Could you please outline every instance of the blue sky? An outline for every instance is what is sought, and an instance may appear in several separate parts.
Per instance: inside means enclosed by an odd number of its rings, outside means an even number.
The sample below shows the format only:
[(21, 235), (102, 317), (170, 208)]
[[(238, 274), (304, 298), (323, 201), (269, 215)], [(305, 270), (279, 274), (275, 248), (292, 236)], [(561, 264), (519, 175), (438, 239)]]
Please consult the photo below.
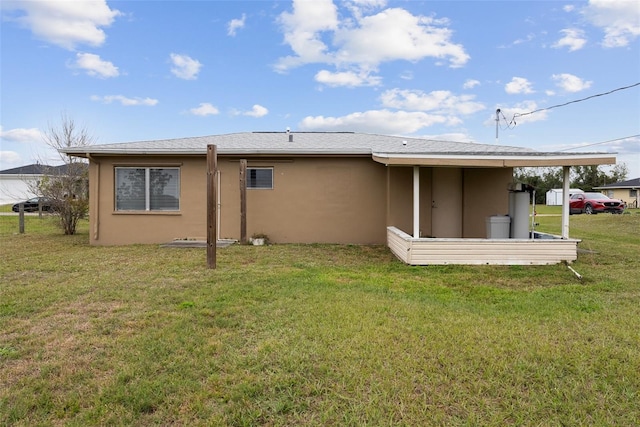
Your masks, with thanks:
[[(571, 150), (619, 152), (618, 161), (627, 164), (631, 178), (640, 176), (640, 86), (614, 91), (640, 82), (640, 1), (388, 1), (384, 0), (230, 1), (1, 1), (0, 170), (37, 161), (57, 162), (41, 139), (49, 125), (57, 126), (63, 113), (88, 130), (98, 144), (252, 131), (354, 131), (528, 147), (543, 151)], [(496, 141), (496, 111), (501, 111)]]

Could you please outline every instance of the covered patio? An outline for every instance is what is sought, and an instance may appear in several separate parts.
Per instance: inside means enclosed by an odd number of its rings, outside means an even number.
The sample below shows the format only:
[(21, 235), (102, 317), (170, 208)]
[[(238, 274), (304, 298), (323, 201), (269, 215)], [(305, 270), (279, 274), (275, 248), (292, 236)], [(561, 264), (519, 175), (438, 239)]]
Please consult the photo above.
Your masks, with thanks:
[[(571, 166), (588, 165), (615, 164), (615, 156), (599, 153), (569, 154), (532, 152), (531, 155), (463, 156), (458, 155), (431, 157), (390, 154), (391, 153), (374, 153), (373, 159), (390, 167), (413, 167), (412, 191), (413, 219), (413, 229), (404, 230), (394, 225), (387, 226), (387, 246), (403, 262), (410, 265), (445, 265), (449, 264), (472, 265), (544, 265), (576, 261), (580, 240), (569, 238), (569, 204), (570, 170)], [(435, 228), (429, 237), (423, 237), (421, 219), (421, 205), (424, 209), (425, 203), (420, 201), (421, 193), (421, 168), (427, 167), (446, 168), (455, 165), (470, 168), (500, 168), (561, 166), (563, 170), (563, 191), (561, 223), (561, 235), (557, 236), (537, 233), (527, 224), (531, 222), (527, 197), (526, 214), (519, 213), (517, 221), (525, 221), (525, 233), (514, 233), (513, 225), (514, 219), (513, 200), (509, 200), (510, 231), (507, 236), (465, 237), (462, 232), (457, 236), (440, 237)], [(460, 221), (465, 222), (462, 215)]]

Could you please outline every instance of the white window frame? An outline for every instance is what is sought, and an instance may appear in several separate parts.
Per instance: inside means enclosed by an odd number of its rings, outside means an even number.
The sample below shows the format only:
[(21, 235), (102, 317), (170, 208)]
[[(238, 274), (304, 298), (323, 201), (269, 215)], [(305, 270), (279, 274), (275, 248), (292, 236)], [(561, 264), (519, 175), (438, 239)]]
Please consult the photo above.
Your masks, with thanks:
[[(176, 166), (115, 166), (114, 171), (114, 205), (116, 212), (165, 212), (170, 213), (180, 211), (180, 200), (181, 168)], [(118, 209), (117, 198), (116, 194), (118, 189), (117, 182), (117, 171), (120, 169), (144, 169), (145, 173), (145, 184), (144, 193), (145, 201), (144, 199), (145, 206), (144, 210), (140, 209)], [(151, 175), (150, 171), (153, 169), (167, 169), (176, 170), (178, 179), (177, 185), (177, 191), (178, 207), (175, 209), (151, 209)]]
[[(246, 188), (252, 190), (273, 190), (274, 186), (274, 167), (247, 167)], [(270, 187), (258, 187), (250, 186), (250, 178), (251, 170), (268, 170), (271, 172)]]

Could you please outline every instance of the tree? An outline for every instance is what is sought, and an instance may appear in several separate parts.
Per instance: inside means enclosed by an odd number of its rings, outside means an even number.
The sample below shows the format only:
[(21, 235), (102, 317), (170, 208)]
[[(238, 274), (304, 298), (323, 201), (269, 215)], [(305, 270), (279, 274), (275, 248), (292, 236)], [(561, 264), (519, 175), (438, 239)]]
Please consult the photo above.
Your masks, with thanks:
[(572, 187), (579, 188), (587, 192), (592, 191), (593, 187), (596, 187), (625, 180), (628, 173), (628, 169), (625, 163), (614, 165), (609, 175), (598, 166), (580, 166), (574, 167), (572, 171), (574, 175), (572, 181)]
[(525, 183), (533, 186), (536, 190), (536, 204), (546, 204), (546, 192), (554, 188), (562, 188), (562, 183), (563, 179), (562, 174), (562, 168), (554, 167), (548, 167), (544, 168), (514, 168), (514, 177), (515, 181)]
[(57, 151), (63, 164), (62, 166), (54, 168), (46, 168), (43, 179), (38, 183), (37, 193), (50, 200), (54, 214), (58, 216), (60, 226), (66, 235), (74, 235), (76, 231), (78, 221), (87, 215), (89, 207), (88, 180), (88, 164), (79, 158), (65, 155), (57, 150), (65, 148), (89, 146), (94, 140), (84, 127), (77, 127), (73, 119), (62, 113), (59, 126), (49, 125), (43, 137), (46, 144)]

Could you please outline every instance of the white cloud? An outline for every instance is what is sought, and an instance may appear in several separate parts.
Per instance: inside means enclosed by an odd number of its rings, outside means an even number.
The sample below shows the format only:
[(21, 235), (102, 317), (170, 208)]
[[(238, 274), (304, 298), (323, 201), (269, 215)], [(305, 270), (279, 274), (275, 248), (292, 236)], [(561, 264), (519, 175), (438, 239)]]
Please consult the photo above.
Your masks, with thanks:
[(463, 85), (464, 90), (465, 89), (471, 89), (475, 87), (480, 85), (480, 81), (473, 79), (467, 79)]
[(366, 16), (360, 19), (355, 28), (343, 28), (336, 33), (335, 38), (336, 44), (340, 47), (336, 54), (336, 59), (340, 62), (349, 62), (374, 66), (382, 62), (398, 60), (418, 61), (427, 57), (442, 59), (448, 58), (452, 67), (459, 67), (465, 64), (469, 58), (462, 46), (451, 42), (452, 31), (446, 27), (448, 21), (444, 19), (439, 20), (431, 17), (415, 16), (403, 9), (397, 8), (391, 8), (374, 15)]
[(563, 8), (564, 11), (567, 12), (572, 12), (575, 8), (575, 6), (573, 5), (565, 5)]
[(216, 115), (220, 113), (219, 112), (218, 108), (209, 103), (200, 103), (198, 107), (193, 108), (188, 111), (193, 115), (202, 116)]
[(29, 0), (31, 1), (3, 1), (2, 9), (20, 11), (16, 14), (7, 16), (8, 20), (15, 21), (31, 31), (38, 38), (70, 50), (81, 44), (97, 47), (102, 45), (106, 38), (103, 28), (111, 25), (117, 16), (122, 15), (118, 10), (110, 9), (105, 0), (76, 1)]
[(414, 75), (412, 71), (410, 70), (406, 70), (402, 72), (399, 77), (404, 80), (412, 80), (414, 79)]
[(330, 86), (335, 87), (343, 86), (348, 87), (371, 86), (377, 86), (381, 84), (381, 78), (378, 76), (372, 76), (367, 73), (363, 72), (356, 73), (351, 71), (343, 72), (336, 72), (334, 73), (327, 70), (320, 70), (315, 76), (315, 80), (320, 83)]
[(156, 99), (148, 98), (139, 98), (141, 97), (132, 98), (126, 97), (122, 95), (113, 95), (103, 96), (101, 97), (95, 95), (91, 97), (91, 100), (108, 104), (115, 102), (119, 102), (122, 106), (154, 106), (160, 102)]
[(199, 61), (192, 58), (187, 55), (183, 55), (179, 54), (171, 53), (170, 56), (171, 63), (173, 64), (171, 71), (176, 77), (187, 80), (192, 80), (196, 79), (202, 65)]
[[(0, 165), (9, 165), (20, 164), (22, 161), (20, 154), (14, 151), (0, 150)], [(1, 166), (0, 169), (5, 169), (5, 166)]]
[[(453, 34), (446, 19), (440, 19), (412, 14), (402, 8), (389, 8), (373, 14), (365, 15), (372, 10), (386, 5), (384, 1), (355, 1), (347, 2), (347, 9), (340, 12), (331, 0), (317, 0), (311, 1), (293, 0), (293, 12), (283, 12), (279, 18), (285, 41), (293, 51), (293, 55), (280, 58), (274, 67), (277, 71), (284, 72), (292, 68), (306, 64), (319, 63), (333, 65), (338, 68), (357, 69), (357, 75), (375, 70), (379, 64), (396, 60), (417, 61), (430, 57), (440, 60), (448, 60), (451, 67), (461, 67), (470, 59), (462, 45), (453, 43), (451, 39)], [(368, 80), (363, 80), (362, 84), (369, 84)]]
[(228, 27), (227, 35), (231, 36), (235, 36), (237, 32), (237, 30), (244, 28), (246, 19), (246, 15), (242, 13), (242, 17), (239, 19), (233, 19), (228, 23)]
[(584, 31), (579, 29), (571, 29), (564, 29), (560, 31), (563, 35), (556, 43), (552, 45), (553, 48), (557, 48), (568, 47), (569, 52), (572, 52), (583, 48), (587, 41), (584, 35)]
[(552, 79), (556, 81), (556, 85), (565, 91), (573, 93), (581, 91), (587, 89), (592, 86), (592, 81), (586, 81), (574, 75), (566, 73), (561, 74), (556, 74), (552, 75)]
[(306, 63), (331, 62), (331, 57), (327, 53), (328, 47), (322, 40), (322, 32), (329, 31), (335, 31), (338, 27), (337, 9), (331, 0), (319, 0), (311, 1), (293, 0), (293, 13), (284, 12), (279, 16), (278, 20), (283, 29), (285, 42), (289, 45), (296, 55), (279, 59), (276, 70), (283, 71)]
[(311, 131), (350, 131), (387, 134), (410, 134), (435, 124), (454, 124), (455, 120), (452, 121), (449, 117), (438, 115), (433, 115), (422, 112), (410, 112), (400, 111), (394, 112), (387, 110), (371, 110), (369, 111), (352, 113), (348, 115), (340, 117), (309, 116), (304, 118), (299, 124), (298, 128), (302, 130)]
[(394, 89), (383, 92), (380, 98), (384, 107), (416, 111), (431, 111), (443, 114), (455, 115), (459, 114), (468, 115), (482, 110), (486, 107), (481, 103), (473, 101), (476, 97), (473, 95), (465, 95), (457, 96), (448, 91), (434, 91), (427, 93), (417, 90), (407, 90)]
[(509, 94), (529, 94), (534, 92), (532, 88), (532, 84), (525, 78), (517, 77), (513, 77), (511, 81), (505, 85), (505, 91)]
[(247, 116), (259, 118), (260, 117), (266, 116), (268, 113), (268, 109), (258, 104), (254, 104), (251, 110), (242, 112), (243, 111), (237, 111), (233, 114)]
[(42, 132), (36, 128), (18, 128), (12, 129), (5, 131), (0, 126), (0, 138), (7, 141), (11, 142), (26, 143), (38, 142), (42, 142), (43, 138)]
[(637, 1), (633, 0), (612, 1), (610, 0), (590, 0), (589, 5), (584, 8), (582, 12), (586, 19), (593, 25), (600, 28), (604, 31), (604, 38), (601, 45), (609, 48), (626, 46), (640, 36), (640, 8)]
[(85, 70), (88, 75), (96, 77), (105, 78), (117, 77), (120, 73), (118, 67), (114, 66), (111, 62), (102, 60), (99, 55), (87, 53), (76, 53), (76, 61), (69, 67)]

